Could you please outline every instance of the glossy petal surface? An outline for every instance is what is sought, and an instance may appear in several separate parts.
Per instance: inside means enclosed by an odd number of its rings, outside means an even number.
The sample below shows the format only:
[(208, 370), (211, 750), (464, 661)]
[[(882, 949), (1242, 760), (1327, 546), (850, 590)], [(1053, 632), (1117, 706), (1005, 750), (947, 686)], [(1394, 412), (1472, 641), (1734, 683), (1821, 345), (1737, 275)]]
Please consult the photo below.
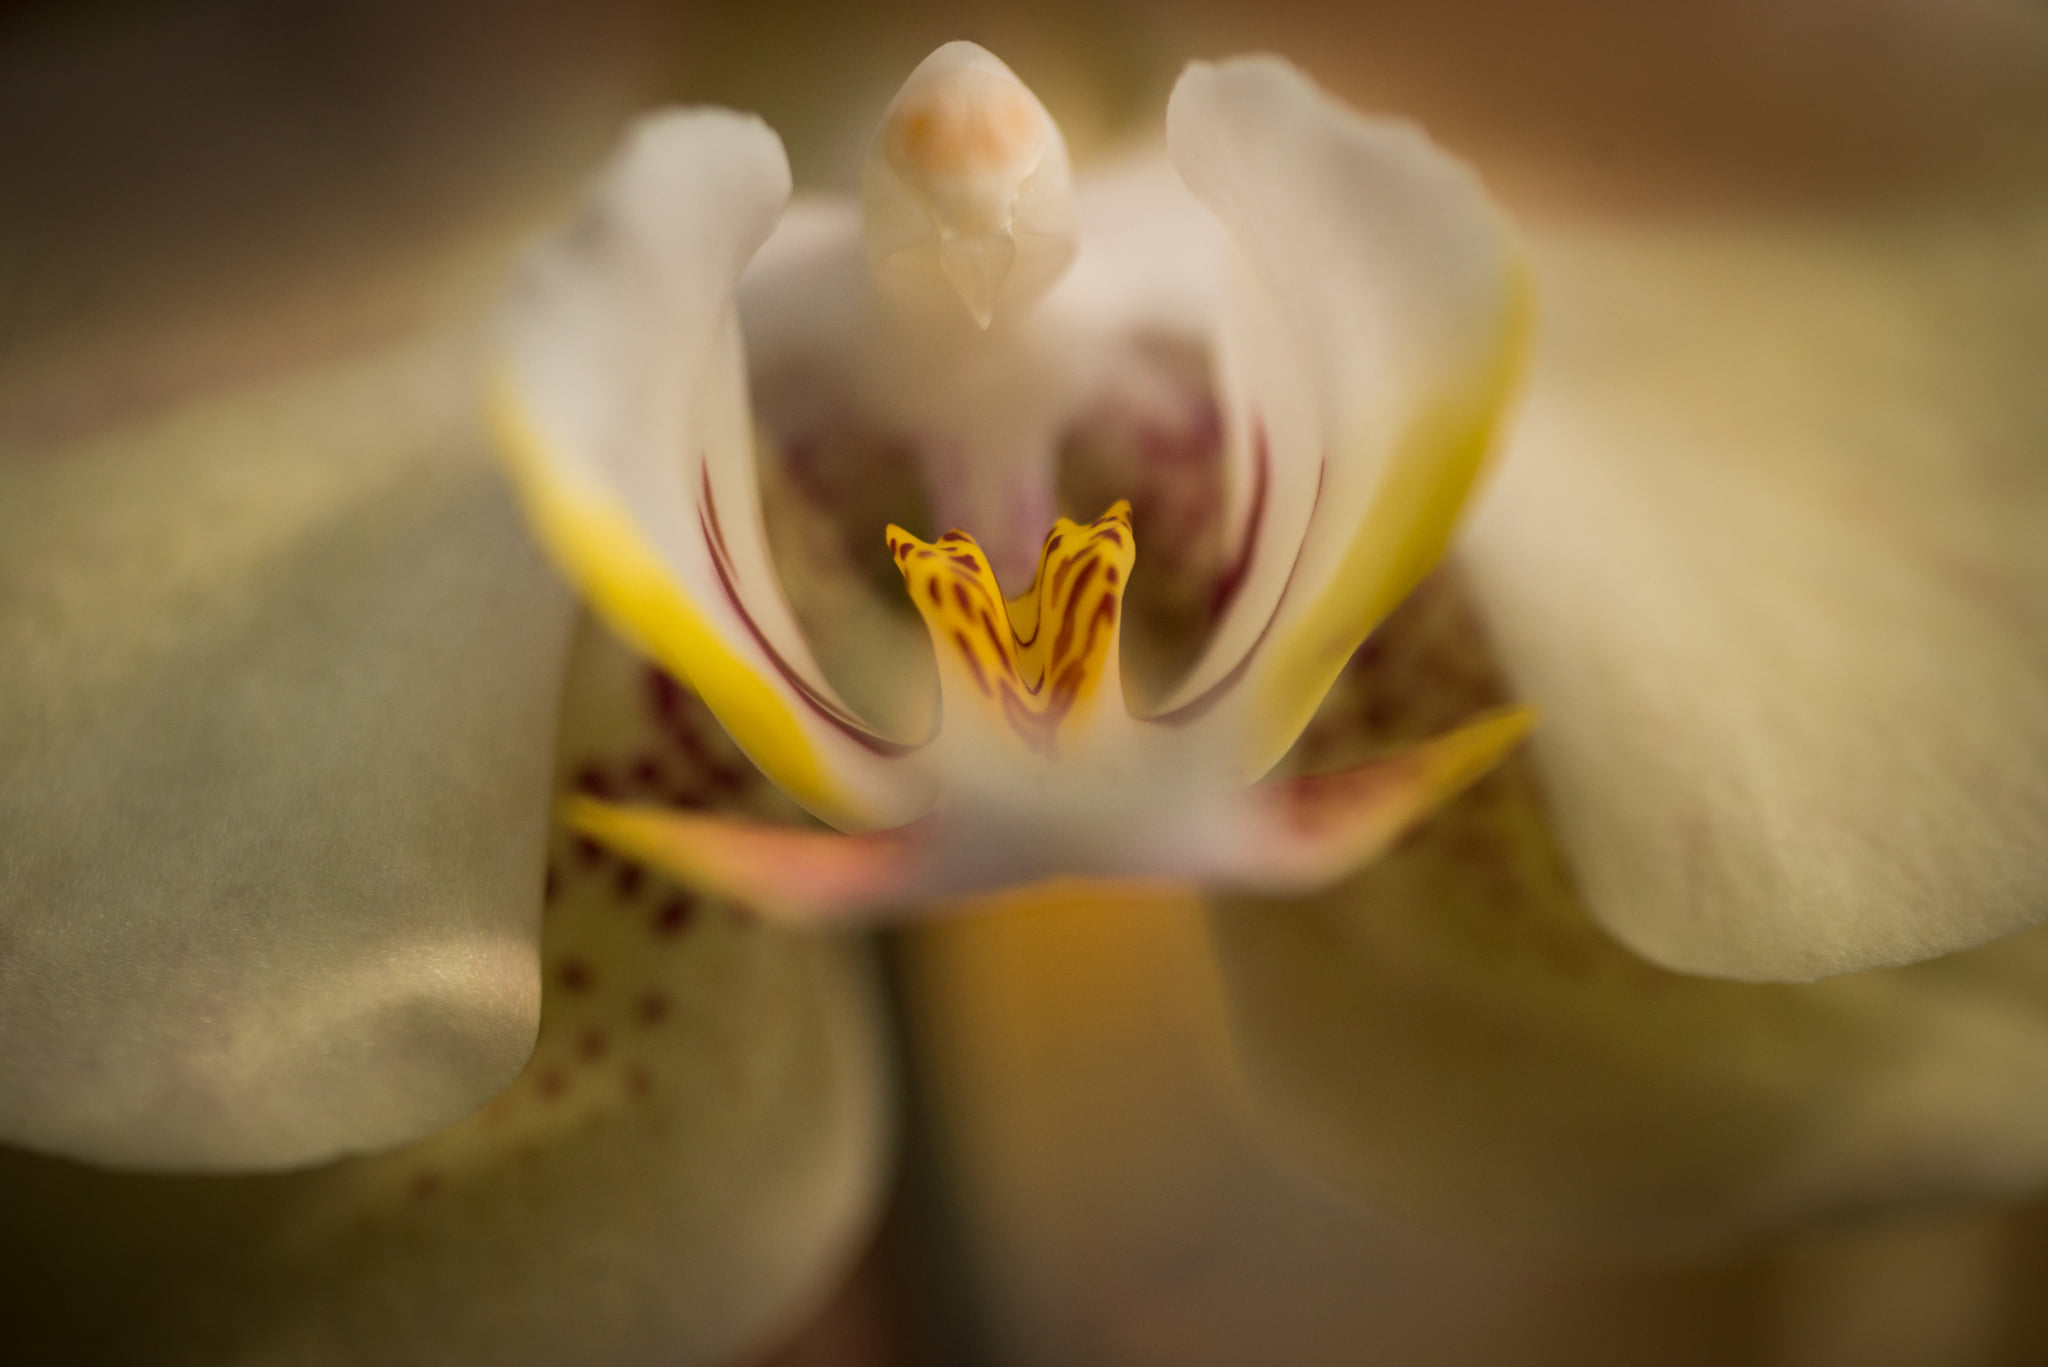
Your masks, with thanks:
[[(377, 1362), (424, 1367), (625, 1367), (726, 1362), (786, 1330), (822, 1298), (866, 1227), (889, 1143), (889, 1095), (872, 986), (860, 945), (757, 926), (729, 904), (687, 896), (638, 868), (592, 854), (561, 833), (551, 849), (542, 945), (546, 997), (538, 1043), (526, 1071), (481, 1111), (417, 1144), (287, 1176), (168, 1179), (112, 1174), (15, 1153), (0, 1154), (0, 1202), (11, 1237), (1, 1289), (11, 1360), (141, 1362), (243, 1367)], [(748, 770), (695, 700), (653, 686), (645, 667), (592, 628), (578, 653), (559, 769), (562, 783), (657, 785), (673, 797), (792, 817), (791, 805)]]
[(61, 449), (16, 449), (0, 464), (0, 903), (0, 1133), (15, 1142), (108, 1164), (173, 1168), (276, 1168), (402, 1141), (454, 1121), (506, 1083), (525, 1061), (540, 1010), (535, 945), (548, 757), (570, 607), (527, 538), (483, 447), (462, 349), (436, 342), (180, 412)]
[(1751, 979), (1800, 979), (1935, 956), (2035, 923), (2048, 914), (2048, 408), (2038, 363), (2048, 326), (2048, 215), (2024, 200), (1974, 211), (1896, 211), (1860, 222), (1732, 223), (1711, 229), (1553, 230), (1538, 253), (1549, 321), (1527, 409), (1495, 500), (1474, 525), (1470, 559), (1518, 693), (1542, 706), (1547, 722), (1535, 744), (1562, 838), (1593, 914), (1638, 952), (1678, 969)]

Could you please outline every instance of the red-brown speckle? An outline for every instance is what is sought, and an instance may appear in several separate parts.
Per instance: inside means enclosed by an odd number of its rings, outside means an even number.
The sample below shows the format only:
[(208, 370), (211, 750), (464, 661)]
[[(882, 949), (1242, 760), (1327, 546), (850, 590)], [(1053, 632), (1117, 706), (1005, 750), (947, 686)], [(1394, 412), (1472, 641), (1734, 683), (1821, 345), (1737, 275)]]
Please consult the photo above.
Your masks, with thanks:
[(636, 1016), (643, 1025), (652, 1026), (660, 1024), (668, 1017), (672, 1005), (666, 993), (656, 990), (643, 994), (636, 1005)]
[(604, 1058), (609, 1048), (609, 1039), (602, 1030), (594, 1027), (584, 1031), (578, 1038), (576, 1048), (577, 1055), (587, 1062), (594, 1063)]
[(572, 780), (575, 790), (587, 796), (599, 799), (610, 799), (616, 795), (616, 787), (610, 776), (594, 764), (586, 764), (579, 767)]
[(637, 896), (645, 882), (645, 872), (640, 865), (628, 862), (622, 862), (616, 871), (614, 879), (615, 894), (622, 900), (629, 900)]
[(650, 1070), (642, 1065), (634, 1065), (626, 1071), (624, 1079), (625, 1088), (628, 1095), (635, 1098), (641, 1098), (650, 1094), (654, 1085), (654, 1078)]
[(676, 935), (687, 928), (695, 914), (695, 900), (688, 893), (680, 893), (666, 900), (655, 916), (653, 924), (656, 934), (665, 937)]
[(683, 692), (679, 683), (671, 676), (657, 667), (650, 667), (647, 674), (647, 693), (650, 710), (657, 719), (664, 723), (673, 723), (682, 712)]
[(557, 1100), (566, 1092), (569, 1080), (567, 1074), (559, 1068), (544, 1069), (536, 1078), (536, 1085), (539, 1095), (546, 1100)]
[(588, 964), (582, 960), (572, 958), (562, 962), (558, 970), (557, 978), (563, 989), (573, 993), (581, 993), (589, 991), (594, 983), (594, 976)]
[(412, 1180), (409, 1190), (411, 1198), (416, 1201), (427, 1201), (438, 1193), (442, 1186), (442, 1178), (439, 1173), (429, 1170), (417, 1173)]

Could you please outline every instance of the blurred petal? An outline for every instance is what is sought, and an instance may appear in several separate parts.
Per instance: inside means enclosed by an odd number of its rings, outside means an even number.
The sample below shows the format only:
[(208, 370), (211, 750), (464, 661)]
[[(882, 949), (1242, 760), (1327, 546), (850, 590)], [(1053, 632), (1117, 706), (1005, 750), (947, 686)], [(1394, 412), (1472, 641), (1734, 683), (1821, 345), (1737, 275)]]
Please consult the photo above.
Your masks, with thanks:
[(63, 450), (15, 449), (0, 464), (0, 904), (0, 1133), (14, 1142), (104, 1163), (175, 1168), (276, 1167), (404, 1141), (457, 1119), (504, 1085), (527, 1058), (539, 1010), (535, 954), (548, 754), (570, 607), (528, 542), (475, 429), (466, 356), (435, 342), (245, 397), (220, 400)]
[[(167, 1363), (182, 1366), (373, 1363), (430, 1367), (625, 1367), (726, 1362), (790, 1327), (819, 1303), (867, 1227), (888, 1147), (888, 1087), (872, 985), (860, 945), (758, 927), (729, 906), (690, 898), (628, 866), (581, 855), (566, 835), (557, 841), (542, 939), (547, 1003), (531, 1065), (480, 1113), (405, 1149), (285, 1176), (170, 1180), (110, 1174), (18, 1154), (0, 1155), (0, 1199), (11, 1238), (0, 1289), (13, 1360)], [(793, 814), (758, 776), (726, 777), (724, 755), (683, 741), (717, 732), (693, 700), (644, 696), (641, 665), (593, 630), (579, 654), (560, 761), (566, 774), (723, 789), (742, 806)]]
[(1242, 392), (1235, 413), (1243, 546), (1216, 638), (1168, 708), (1202, 712), (1216, 690), (1236, 688), (1231, 724), (1248, 732), (1243, 765), (1254, 778), (1280, 759), (1353, 649), (1438, 560), (1486, 455), (1520, 363), (1528, 306), (1517, 249), (1475, 178), (1409, 126), (1365, 119), (1332, 102), (1283, 61), (1261, 58), (1190, 66), (1167, 111), (1170, 150), (1191, 191), (1224, 222), (1248, 269), (1224, 340), (1226, 364)]
[(2048, 396), (2039, 367), (2048, 328), (2048, 215), (2022, 203), (1841, 222), (1551, 234), (1538, 256), (1551, 318), (1528, 408), (1495, 500), (1475, 524), (1470, 560), (1516, 687), (1547, 716), (1536, 744), (1543, 781), (1590, 910), (1636, 951), (1681, 970), (1752, 979), (1796, 979), (1933, 957), (2048, 917)]
[[(1518, 755), (1386, 858), (1328, 894), (1294, 903), (1235, 898), (1218, 909), (1213, 924), (1246, 1072), (1274, 1129), (1315, 1171), (1391, 1215), (1486, 1238), (1593, 1247), (1700, 1246), (1855, 1213), (2013, 1194), (2048, 1178), (2048, 942), (2039, 932), (1927, 965), (1847, 976), (1812, 985), (1749, 985), (1675, 975), (1639, 960), (1588, 919), (1547, 828), (1532, 759)], [(1448, 716), (1501, 689), (1453, 583), (1438, 582), (1384, 627), (1374, 654), (1340, 685), (1336, 713), (1378, 743), (1439, 728)]]
[(562, 567), (618, 631), (691, 684), (766, 773), (818, 816), (840, 826), (892, 825), (916, 815), (924, 800), (895, 758), (903, 748), (878, 735), (847, 708), (818, 671), (774, 575), (763, 530), (742, 350), (732, 294), (741, 272), (777, 222), (791, 185), (780, 143), (760, 120), (720, 110), (688, 110), (643, 118), (593, 190), (583, 216), (531, 255), (504, 306), (491, 398), (503, 448), (538, 531)]

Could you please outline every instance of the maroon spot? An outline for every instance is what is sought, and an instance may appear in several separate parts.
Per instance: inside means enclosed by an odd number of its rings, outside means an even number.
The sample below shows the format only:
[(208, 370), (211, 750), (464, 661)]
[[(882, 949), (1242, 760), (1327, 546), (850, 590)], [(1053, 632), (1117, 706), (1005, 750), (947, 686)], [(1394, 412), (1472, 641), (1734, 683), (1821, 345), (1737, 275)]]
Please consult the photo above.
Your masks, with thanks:
[(544, 872), (543, 895), (545, 904), (553, 904), (560, 892), (560, 874), (553, 863), (549, 862)]
[(1119, 575), (1118, 570), (1113, 566), (1109, 566), (1105, 572), (1105, 582), (1108, 586), (1113, 587), (1117, 585), (1119, 581)]
[(672, 1006), (666, 992), (655, 990), (643, 994), (636, 1005), (636, 1015), (642, 1024), (650, 1026), (658, 1025), (668, 1017)]
[(578, 1055), (586, 1061), (594, 1063), (602, 1059), (608, 1051), (608, 1039), (601, 1029), (593, 1028), (587, 1030), (578, 1038), (576, 1049)]
[(632, 766), (629, 775), (631, 782), (638, 788), (657, 790), (664, 786), (666, 777), (660, 763), (651, 756), (641, 756)]
[(635, 1065), (627, 1070), (624, 1080), (626, 1090), (629, 1096), (638, 1098), (647, 1096), (653, 1089), (654, 1079), (650, 1070), (642, 1065)]
[(596, 866), (604, 860), (605, 854), (604, 848), (594, 840), (586, 836), (578, 836), (574, 838), (573, 847), (578, 863), (586, 867)]
[(416, 1201), (426, 1201), (438, 1193), (442, 1186), (442, 1177), (436, 1172), (430, 1170), (417, 1173), (410, 1184), (410, 1196)]
[(637, 896), (643, 885), (645, 877), (644, 869), (636, 864), (627, 862), (620, 864), (616, 872), (614, 882), (616, 895), (621, 899), (629, 900)]
[(615, 796), (616, 790), (612, 781), (600, 768), (591, 763), (579, 767), (574, 776), (573, 785), (576, 791), (593, 798), (609, 799)]
[(568, 1078), (565, 1072), (558, 1068), (549, 1068), (542, 1071), (536, 1079), (537, 1090), (542, 1098), (552, 1100), (560, 1098), (566, 1091), (568, 1084)]
[(695, 901), (690, 895), (680, 893), (664, 902), (654, 919), (654, 928), (657, 934), (663, 936), (674, 936), (687, 928), (695, 914)]
[(927, 595), (934, 607), (941, 607), (943, 602), (941, 585), (935, 577), (926, 581)]
[(650, 667), (647, 672), (647, 696), (650, 709), (657, 719), (665, 723), (674, 723), (679, 717), (682, 709), (683, 691), (679, 683), (671, 676), (659, 668)]
[(563, 988), (573, 993), (581, 993), (590, 990), (594, 981), (592, 972), (588, 964), (579, 959), (567, 959), (558, 968), (558, 980)]

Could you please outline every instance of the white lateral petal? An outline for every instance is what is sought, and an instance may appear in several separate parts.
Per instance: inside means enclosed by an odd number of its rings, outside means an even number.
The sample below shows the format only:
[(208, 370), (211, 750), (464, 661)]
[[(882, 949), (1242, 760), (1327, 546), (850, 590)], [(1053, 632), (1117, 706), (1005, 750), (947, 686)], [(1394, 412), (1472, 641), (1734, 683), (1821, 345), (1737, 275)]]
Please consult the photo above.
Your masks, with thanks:
[(854, 716), (822, 677), (791, 615), (769, 559), (761, 519), (745, 366), (732, 294), (741, 273), (774, 226), (789, 193), (789, 171), (778, 139), (757, 119), (708, 108), (643, 118), (593, 190), (582, 217), (531, 255), (507, 299), (496, 338), (492, 399), (505, 453), (540, 534), (558, 561), (617, 631), (690, 682), (762, 769), (820, 818), (848, 827), (895, 824), (916, 814), (926, 799), (895, 759), (901, 749)]
[(1216, 639), (1166, 709), (1203, 710), (1221, 688), (1233, 695), (1227, 712), (1248, 735), (1242, 764), (1249, 775), (1262, 773), (1285, 752), (1356, 645), (1441, 556), (1519, 371), (1528, 302), (1517, 249), (1475, 178), (1408, 125), (1366, 119), (1336, 105), (1283, 61), (1261, 58), (1190, 67), (1176, 88), (1168, 112), (1169, 149), (1190, 190), (1221, 219), (1241, 256), (1241, 276), (1223, 338), (1246, 557)]
[[(553, 850), (554, 888), (542, 934), (547, 1004), (530, 1066), (482, 1111), (419, 1142), (385, 1153), (284, 1176), (154, 1180), (0, 1152), (0, 1191), (14, 1256), (0, 1267), (0, 1312), (8, 1320), (10, 1361), (146, 1362), (171, 1367), (374, 1362), (399, 1367), (622, 1367), (728, 1363), (758, 1352), (814, 1312), (870, 1226), (889, 1150), (890, 1100), (881, 1019), (864, 945), (759, 926), (612, 862), (580, 859), (564, 833)], [(653, 759), (669, 785), (730, 788), (735, 801), (789, 818), (795, 810), (755, 775), (735, 786), (715, 758), (684, 750), (678, 736), (716, 732), (716, 724), (686, 697), (654, 716), (639, 707), (643, 666), (593, 629), (578, 649), (563, 726), (562, 768), (624, 774)]]
[(1800, 979), (1940, 955), (2048, 917), (2048, 414), (2037, 343), (2048, 320), (2048, 216), (2022, 207), (1964, 217), (1552, 237), (1539, 257), (1553, 324), (1499, 496), (1474, 526), (1471, 562), (1518, 689), (1546, 712), (1536, 749), (1564, 838), (1595, 916), (1640, 953), (1678, 969), (1751, 979)]
[(0, 1134), (14, 1142), (108, 1164), (190, 1169), (281, 1167), (399, 1142), (456, 1120), (504, 1084), (525, 1061), (539, 1011), (535, 948), (548, 760), (570, 606), (527, 539), (475, 427), (467, 355), (439, 343), (248, 397), (216, 402), (65, 451), (12, 451), (0, 466), (0, 864)]

